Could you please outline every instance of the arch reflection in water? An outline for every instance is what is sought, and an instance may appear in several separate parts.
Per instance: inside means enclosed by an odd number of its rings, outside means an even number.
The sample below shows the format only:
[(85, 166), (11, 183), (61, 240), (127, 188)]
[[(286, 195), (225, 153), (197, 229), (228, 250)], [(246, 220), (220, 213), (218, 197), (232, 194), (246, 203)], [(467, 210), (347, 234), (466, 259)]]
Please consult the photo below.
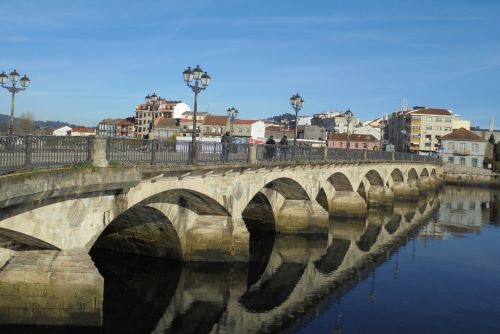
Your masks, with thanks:
[[(397, 240), (403, 240), (407, 234), (431, 217), (439, 201), (433, 206), (427, 206), (422, 214), (415, 204), (395, 206), (393, 211), (370, 211), (367, 219), (331, 221), (328, 234), (312, 235), (267, 234), (263, 235), (251, 234), (251, 260), (248, 265), (182, 264), (158, 259), (94, 250), (92, 256), (104, 280), (104, 314), (99, 313), (98, 327), (102, 323), (102, 332), (137, 333), (141, 332), (200, 333), (214, 331), (235, 333), (252, 332), (271, 332), (285, 329), (314, 309), (325, 298), (333, 294), (342, 294), (357, 284), (356, 270), (362, 272), (377, 254), (397, 245)], [(409, 211), (415, 216), (413, 221), (406, 220), (405, 216)]]

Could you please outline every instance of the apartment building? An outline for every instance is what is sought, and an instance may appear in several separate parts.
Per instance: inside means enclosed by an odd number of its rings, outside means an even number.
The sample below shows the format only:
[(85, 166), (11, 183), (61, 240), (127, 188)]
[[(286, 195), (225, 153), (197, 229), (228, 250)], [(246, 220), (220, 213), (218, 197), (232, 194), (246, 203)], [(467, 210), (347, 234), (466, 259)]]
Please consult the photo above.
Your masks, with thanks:
[(206, 137), (218, 137), (222, 136), (225, 132), (230, 130), (230, 117), (226, 116), (219, 116), (210, 115), (206, 116), (202, 125), (201, 126), (201, 136)]
[(133, 137), (134, 133), (135, 125), (132, 118), (127, 119), (105, 119), (98, 123), (96, 131), (97, 135), (103, 136), (116, 137)]
[(441, 138), (445, 135), (451, 133), (454, 115), (450, 110), (446, 109), (422, 107), (415, 107), (411, 110), (399, 111), (392, 114), (388, 119), (386, 129), (389, 142), (394, 145), (397, 151), (410, 152), (425, 155), (437, 155), (441, 144)]
[(255, 120), (249, 120), (235, 119), (234, 121), (232, 134), (233, 138), (239, 138), (238, 142), (244, 143), (248, 143), (254, 140), (259, 139), (265, 139), (265, 124), (263, 121)]
[(158, 105), (155, 106), (153, 111), (153, 104), (149, 103), (142, 103), (137, 106), (135, 112), (135, 136), (141, 138), (146, 134), (150, 133), (154, 128), (154, 120), (161, 118), (181, 118), (183, 113), (190, 110), (188, 105), (179, 101), (172, 101), (158, 97)]

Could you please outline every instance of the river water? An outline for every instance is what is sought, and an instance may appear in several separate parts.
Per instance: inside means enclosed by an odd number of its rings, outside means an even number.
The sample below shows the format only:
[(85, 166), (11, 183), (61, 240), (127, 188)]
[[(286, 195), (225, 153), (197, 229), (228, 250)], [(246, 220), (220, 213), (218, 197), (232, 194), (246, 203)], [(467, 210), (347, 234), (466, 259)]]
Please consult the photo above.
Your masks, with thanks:
[[(251, 233), (250, 264), (225, 265), (217, 264), (183, 264), (151, 258), (95, 250), (90, 254), (97, 269), (95, 279), (66, 280), (63, 286), (53, 282), (28, 287), (17, 282), (1, 283), (0, 290), (12, 289), (18, 298), (25, 292), (29, 301), (20, 309), (16, 303), (5, 298), (0, 299), (0, 333), (275, 333), (500, 333), (500, 191), (475, 188), (446, 187), (438, 193), (428, 194), (417, 202), (397, 203), (390, 209), (370, 210), (367, 220), (332, 220), (329, 235), (275, 235), (267, 233)], [(66, 303), (38, 303), (28, 298), (58, 296), (66, 301), (68, 293), (73, 297)], [(76, 297), (94, 302), (94, 308), (82, 302), (79, 308), (69, 306)], [(10, 296), (4, 291), (0, 291), (1, 296)], [(102, 309), (98, 306), (103, 297)]]

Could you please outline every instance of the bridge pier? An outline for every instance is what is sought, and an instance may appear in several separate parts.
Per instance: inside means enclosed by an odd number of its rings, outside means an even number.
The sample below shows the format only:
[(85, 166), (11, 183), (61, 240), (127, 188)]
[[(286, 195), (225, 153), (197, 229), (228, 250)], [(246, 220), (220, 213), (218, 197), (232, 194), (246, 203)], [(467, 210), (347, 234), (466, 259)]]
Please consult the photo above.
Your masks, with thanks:
[(389, 189), (383, 186), (371, 186), (368, 193), (368, 207), (379, 207), (392, 206), (394, 199), (394, 193)]
[(281, 233), (323, 233), (327, 234), (329, 229), (329, 213), (320, 205), (317, 202), (308, 200), (294, 200), (286, 199), (283, 204), (277, 215), (276, 228), (276, 232)]
[(420, 177), (417, 182), (417, 186), (419, 190), (419, 192), (427, 193), (429, 191), (435, 188), (436, 186), (430, 177), (422, 176), (424, 177)]
[(336, 191), (333, 198), (330, 201), (330, 215), (336, 217), (366, 217), (367, 213), (367, 206), (366, 202), (357, 192), (349, 191)]
[(395, 199), (396, 199), (416, 200), (418, 198), (419, 194), (419, 188), (414, 184), (408, 183), (398, 182), (393, 185), (391, 189), (393, 193)]
[(4, 324), (21, 325), (33, 324), (42, 325), (101, 326), (103, 318), (102, 304), (103, 300), (104, 282), (87, 252), (83, 250), (80, 252), (44, 251), (24, 251), (16, 252), (10, 262), (0, 270), (0, 323)]

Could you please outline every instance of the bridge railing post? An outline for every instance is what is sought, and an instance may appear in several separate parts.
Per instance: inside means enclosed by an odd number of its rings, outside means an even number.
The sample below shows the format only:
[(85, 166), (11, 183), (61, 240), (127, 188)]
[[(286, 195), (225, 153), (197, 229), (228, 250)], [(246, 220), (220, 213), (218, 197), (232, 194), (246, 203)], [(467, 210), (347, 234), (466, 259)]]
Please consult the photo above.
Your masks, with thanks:
[(326, 145), (323, 147), (322, 156), (322, 160), (328, 160), (328, 145)]
[(257, 145), (253, 144), (249, 144), (248, 149), (248, 151), (247, 162), (251, 164), (257, 163)]
[(92, 166), (97, 167), (108, 167), (107, 153), (106, 151), (108, 147), (107, 142), (107, 137), (96, 136), (98, 137), (93, 137), (90, 143), (90, 162)]
[(28, 168), (31, 166), (32, 160), (32, 145), (33, 139), (31, 135), (25, 135), (23, 139), (24, 140), (25, 150), (25, 167)]
[(150, 164), (153, 165), (155, 165), (156, 157), (156, 149), (157, 141), (154, 139), (153, 138), (150, 142), (151, 154)]

